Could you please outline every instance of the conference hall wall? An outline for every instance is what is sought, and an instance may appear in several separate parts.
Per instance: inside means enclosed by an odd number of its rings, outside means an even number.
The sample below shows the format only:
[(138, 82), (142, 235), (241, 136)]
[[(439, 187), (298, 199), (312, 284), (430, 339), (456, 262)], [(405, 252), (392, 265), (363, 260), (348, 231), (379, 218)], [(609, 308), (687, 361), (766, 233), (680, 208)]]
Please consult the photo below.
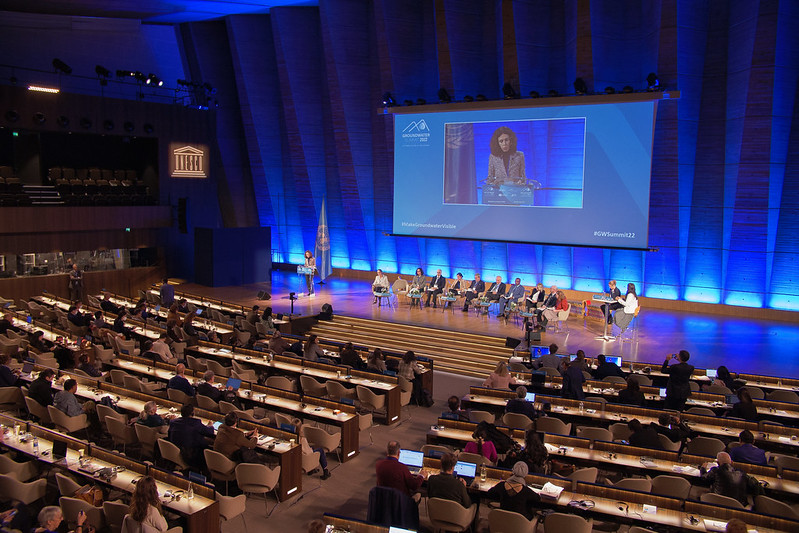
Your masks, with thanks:
[[(273, 260), (299, 264), (304, 249), (313, 249), (320, 206), (326, 197), (334, 268), (411, 273), (420, 265), (428, 272), (440, 267), (447, 274), (520, 276), (527, 283), (537, 280), (579, 290), (600, 291), (608, 278), (635, 282), (642, 295), (657, 298), (793, 310), (799, 302), (799, 113), (796, 106), (799, 33), (794, 29), (799, 7), (795, 2), (737, 0), (640, 2), (636, 1), (372, 1), (321, 1), (318, 8), (274, 8), (269, 16), (232, 16), (223, 22), (189, 24), (180, 28), (185, 40), (204, 44), (187, 58), (205, 73), (232, 73), (228, 88), (235, 91), (239, 106), (220, 135), (245, 139), (238, 153), (247, 152), (260, 224), (273, 226)], [(657, 72), (662, 87), (681, 90), (680, 101), (660, 103), (655, 131), (648, 243), (659, 251), (651, 252), (389, 237), (392, 227), (392, 118), (377, 112), (383, 91), (390, 91), (398, 101), (421, 98), (437, 103), (437, 90), (444, 86), (456, 100), (480, 94), (499, 99), (501, 85), (509, 79), (523, 97), (531, 91), (571, 93), (574, 78), (583, 77), (592, 91), (629, 85), (640, 91), (649, 72)], [(625, 206), (614, 203), (614, 192), (608, 189), (605, 206), (596, 206), (596, 216), (625, 217)], [(531, 222), (545, 227), (559, 223), (555, 218)]]

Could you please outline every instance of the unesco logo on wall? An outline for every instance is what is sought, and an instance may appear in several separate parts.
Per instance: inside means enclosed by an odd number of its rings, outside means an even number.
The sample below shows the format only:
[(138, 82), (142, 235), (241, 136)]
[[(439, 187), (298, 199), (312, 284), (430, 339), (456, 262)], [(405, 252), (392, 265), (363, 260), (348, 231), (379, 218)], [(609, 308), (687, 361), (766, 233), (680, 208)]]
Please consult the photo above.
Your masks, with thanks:
[(402, 146), (428, 146), (431, 133), (429, 127), (423, 118), (419, 120), (410, 122), (401, 132)]
[(170, 148), (171, 159), (170, 162), (170, 176), (174, 178), (199, 178), (203, 179), (208, 178), (207, 168), (208, 168), (207, 147), (203, 145), (181, 145), (176, 147), (174, 143)]

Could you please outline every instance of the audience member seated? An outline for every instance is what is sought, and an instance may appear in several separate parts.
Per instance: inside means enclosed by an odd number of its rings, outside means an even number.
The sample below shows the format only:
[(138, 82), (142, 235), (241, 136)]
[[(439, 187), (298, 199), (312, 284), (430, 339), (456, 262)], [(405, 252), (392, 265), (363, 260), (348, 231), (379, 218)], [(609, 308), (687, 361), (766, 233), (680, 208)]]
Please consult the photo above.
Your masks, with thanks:
[(657, 432), (652, 426), (652, 424), (643, 425), (636, 419), (628, 421), (628, 427), (632, 432), (629, 438), (629, 443), (633, 446), (657, 450), (663, 450)]
[(719, 452), (717, 455), (717, 466), (710, 467), (712, 463), (705, 463), (701, 468), (702, 479), (710, 484), (710, 489), (712, 493), (732, 498), (738, 501), (744, 506), (748, 505), (747, 493), (757, 494), (762, 490), (757, 480), (743, 472), (733, 467), (731, 458), (729, 454), (725, 452)]
[(138, 417), (131, 419), (130, 423), (137, 423), (148, 427), (161, 429), (160, 430), (165, 433), (169, 424), (169, 422), (164, 418), (157, 414), (157, 405), (155, 401), (149, 401), (145, 403), (144, 408)]
[(525, 386), (518, 386), (516, 390), (517, 397), (508, 400), (505, 409), (506, 413), (516, 413), (526, 415), (532, 420), (536, 418), (536, 412), (533, 403), (526, 400), (527, 390)]
[(146, 528), (152, 528), (160, 533), (164, 533), (168, 528), (167, 522), (162, 513), (161, 505), (155, 479), (151, 476), (144, 476), (138, 480), (135, 486), (128, 512), (129, 517), (140, 525), (142, 532), (147, 531), (151, 532), (153, 530)]
[(393, 488), (409, 496), (418, 490), (427, 476), (423, 471), (419, 474), (415, 475), (410, 472), (407, 466), (398, 461), (400, 449), (399, 441), (393, 440), (388, 442), (387, 447), (387, 457), (376, 462), (376, 466), (377, 486)]
[(550, 368), (560, 369), (562, 363), (561, 359), (557, 354), (558, 349), (559, 349), (558, 345), (553, 343), (549, 347), (549, 353), (541, 355), (536, 361), (536, 368), (540, 369), (545, 367)]
[(744, 430), (739, 434), (740, 445), (735, 447), (731, 448), (729, 453), (733, 461), (742, 463), (746, 463), (758, 465), (767, 465), (767, 459), (764, 451), (754, 445), (754, 435), (748, 430)]
[(586, 381), (583, 372), (583, 368), (585, 361), (585, 355), (582, 350), (578, 350), (575, 359), (568, 363), (564, 361), (564, 365), (567, 365), (565, 371), (562, 372), (563, 382), (561, 392), (562, 397), (572, 399), (582, 400), (586, 397), (582, 386)]
[(728, 521), (725, 529), (725, 533), (748, 533), (749, 530), (747, 525), (744, 521), (740, 519), (735, 518)]
[(340, 354), (341, 364), (349, 366), (356, 370), (360, 370), (363, 369), (364, 364), (358, 353), (354, 348), (352, 343), (349, 342), (341, 349)]
[(593, 378), (597, 380), (602, 380), (606, 377), (612, 376), (625, 377), (624, 373), (620, 367), (613, 362), (606, 360), (605, 354), (599, 354), (597, 357), (597, 368), (592, 373)]
[(54, 404), (53, 403), (52, 383), (56, 372), (48, 367), (39, 373), (38, 377), (31, 382), (28, 388), (28, 396), (36, 401), (44, 407)]
[(682, 350), (677, 354), (673, 355), (671, 359), (675, 359), (678, 361), (676, 364), (669, 366), (670, 359), (666, 359), (661, 368), (661, 372), (669, 375), (669, 379), (667, 383), (666, 394), (665, 408), (680, 411), (684, 410), (686, 401), (691, 394), (690, 381), (694, 371), (694, 366), (687, 364), (691, 354), (686, 350)]
[(40, 353), (53, 351), (55, 346), (53, 343), (44, 338), (44, 332), (40, 330), (36, 330), (28, 335), (29, 347), (33, 348), (36, 352)]
[(16, 332), (20, 330), (13, 325), (13, 314), (9, 312), (5, 312), (0, 320), (0, 334), (6, 335), (9, 329)]
[(418, 364), (414, 351), (407, 351), (402, 357), (397, 370), (397, 374), (411, 382), (413, 386), (412, 395), (412, 401), (419, 405), (421, 404), (422, 394), (422, 382), (420, 376), (425, 370)]
[[(217, 402), (224, 399), (225, 394), (224, 391), (219, 388), (215, 385), (215, 376), (214, 372), (210, 370), (206, 370), (203, 375), (203, 382), (196, 386), (196, 394), (208, 397)], [(233, 391), (229, 386), (228, 390)]]
[(177, 312), (182, 314), (186, 314), (190, 313), (191, 310), (189, 306), (188, 301), (184, 298), (182, 298), (178, 301), (177, 306)]
[(499, 389), (509, 389), (511, 384), (515, 385), (517, 380), (509, 373), (506, 362), (499, 361), (496, 366), (495, 369), (481, 385), (484, 387)]
[(379, 348), (375, 348), (367, 357), (367, 370), (383, 374), (387, 371), (386, 364), (386, 358), (381, 349)]
[(307, 360), (313, 362), (318, 361), (319, 357), (325, 357), (324, 351), (318, 343), (316, 334), (310, 334), (303, 348), (303, 357)]
[(169, 389), (176, 389), (181, 391), (190, 396), (194, 396), (196, 392), (194, 388), (185, 377), (185, 366), (182, 362), (175, 366), (175, 374), (169, 381), (167, 387)]
[(546, 448), (539, 438), (538, 435), (534, 429), (528, 429), (525, 434), (525, 442), (523, 450), (517, 451), (511, 450), (500, 464), (504, 467), (511, 467), (520, 461), (526, 464), (529, 472), (544, 475), (550, 473), (550, 464), (548, 458), (548, 452)]
[(261, 323), (265, 326), (267, 335), (272, 335), (276, 330), (275, 317), (273, 316), (273, 312), (272, 307), (266, 307), (261, 317)]
[(448, 398), (448, 408), (449, 410), (442, 413), (441, 417), (454, 420), (466, 421), (470, 421), (470, 411), (461, 409), (460, 399), (456, 396), (453, 395)]
[[(38, 519), (39, 527), (32, 530), (32, 533), (55, 533), (62, 530), (61, 526), (63, 519), (63, 513), (60, 507), (56, 506), (46, 506), (38, 513)], [(76, 518), (76, 524), (75, 533), (89, 533), (83, 531), (83, 525), (88, 517), (85, 513), (80, 513)]]
[(727, 387), (730, 391), (734, 392), (740, 387), (742, 383), (734, 380), (728, 368), (722, 365), (717, 368), (717, 375), (712, 384), (715, 385), (721, 385)]
[(281, 354), (289, 349), (290, 344), (282, 335), (280, 331), (275, 331), (270, 339), (268, 343), (268, 348), (272, 351), (277, 354)]
[(472, 501), (466, 488), (466, 484), (464, 480), (455, 476), (453, 472), (457, 460), (451, 453), (444, 453), (440, 459), (440, 474), (430, 475), (427, 480), (427, 486), (428, 498), (440, 498), (453, 501), (458, 503), (465, 508), (472, 506)]
[(97, 311), (94, 313), (94, 317), (89, 324), (90, 329), (92, 336), (98, 339), (102, 342), (103, 336), (106, 331), (112, 331), (112, 325), (108, 324), (105, 319), (104, 315), (102, 311)]
[(18, 386), (21, 384), (17, 374), (8, 365), (10, 359), (8, 355), (0, 352), (0, 387), (9, 387)]
[(104, 311), (114, 315), (118, 315), (122, 309), (114, 303), (111, 299), (111, 294), (106, 291), (103, 295), (103, 299), (100, 304), (101, 309)]
[(154, 362), (162, 362), (171, 364), (175, 364), (177, 362), (177, 358), (173, 354), (167, 342), (167, 333), (162, 333), (158, 339), (152, 342), (149, 350), (154, 356)]
[[(320, 478), (321, 480), (325, 480), (331, 477), (331, 474), (328, 468), (328, 463), (326, 453), (324, 449), (320, 447), (312, 447), (305, 436), (304, 430), (305, 428), (299, 419), (294, 419), (295, 424), (299, 438), (299, 442), (301, 446), (302, 454), (305, 456), (313, 454), (315, 452), (319, 452), (319, 464), (323, 472)], [(317, 470), (315, 469), (309, 472), (309, 475)]]
[(628, 376), (626, 388), (618, 391), (618, 400), (620, 404), (633, 405), (643, 407), (645, 403), (645, 395), (640, 389), (640, 384), (634, 379)]
[(488, 490), (487, 494), (489, 498), (499, 500), (500, 504), (500, 509), (521, 514), (530, 521), (534, 516), (534, 507), (540, 503), (540, 499), (538, 495), (529, 488), (525, 479), (528, 474), (528, 468), (525, 462), (520, 461), (515, 463), (512, 470), (513, 474), (508, 478)]
[(182, 330), (184, 338), (184, 342), (186, 342), (187, 346), (196, 346), (198, 343), (200, 338), (200, 334), (193, 325), (193, 321), (195, 316), (194, 313), (188, 313), (184, 318), (182, 326)]
[(254, 326), (261, 320), (260, 313), (260, 306), (254, 305), (248, 313), (246, 317), (247, 322)]
[(203, 450), (208, 447), (208, 442), (205, 438), (214, 439), (214, 430), (212, 425), (204, 425), (199, 418), (194, 418), (194, 408), (191, 404), (181, 406), (181, 417), (171, 420), (168, 431), (168, 440), (180, 448), (184, 459), (191, 466), (203, 468), (204, 464)]
[(257, 463), (262, 462), (261, 458), (255, 450), (259, 434), (256, 428), (246, 433), (238, 428), (239, 417), (235, 412), (229, 412), (224, 419), (224, 424), (219, 427), (216, 437), (214, 441), (213, 449), (236, 462)]
[(130, 340), (133, 335), (132, 329), (126, 326), (127, 312), (123, 308), (115, 320), (113, 325), (112, 330), (116, 333), (123, 335), (126, 339)]
[(79, 311), (77, 307), (73, 305), (69, 307), (68, 311), (67, 318), (69, 322), (78, 327), (85, 327), (88, 325), (86, 320), (83, 315)]
[(727, 415), (732, 417), (741, 418), (750, 421), (759, 421), (759, 416), (756, 407), (749, 392), (745, 387), (742, 387), (737, 390), (738, 403), (735, 403), (730, 411), (728, 411)]
[(79, 364), (78, 369), (84, 372), (92, 377), (102, 377), (103, 373), (97, 366), (89, 361), (88, 355), (82, 354), (79, 358)]
[(680, 418), (680, 415), (668, 412), (661, 412), (658, 417), (658, 424), (651, 424), (657, 432), (667, 437), (672, 443), (682, 442), (684, 448), (687, 439), (692, 438), (697, 434)]
[(77, 382), (73, 379), (67, 379), (64, 383), (63, 390), (56, 393), (53, 401), (53, 405), (68, 416), (73, 417), (86, 413), (94, 412), (95, 407), (95, 403), (91, 400), (85, 402), (81, 404), (75, 395), (78, 387)]
[(473, 441), (466, 444), (463, 451), (469, 453), (474, 453), (484, 457), (493, 464), (496, 464), (497, 458), (497, 453), (494, 443), (488, 439), (488, 435), (486, 430), (483, 426), (478, 426), (473, 433)]

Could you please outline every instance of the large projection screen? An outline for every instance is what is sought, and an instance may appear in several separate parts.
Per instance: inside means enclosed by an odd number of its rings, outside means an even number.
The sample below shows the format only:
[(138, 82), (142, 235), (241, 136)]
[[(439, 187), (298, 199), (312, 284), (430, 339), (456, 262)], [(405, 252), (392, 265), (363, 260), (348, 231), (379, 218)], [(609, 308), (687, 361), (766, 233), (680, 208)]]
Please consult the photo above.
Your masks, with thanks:
[(399, 235), (639, 249), (647, 249), (650, 179), (656, 100), (626, 102), (426, 112), (395, 112), (393, 233)]

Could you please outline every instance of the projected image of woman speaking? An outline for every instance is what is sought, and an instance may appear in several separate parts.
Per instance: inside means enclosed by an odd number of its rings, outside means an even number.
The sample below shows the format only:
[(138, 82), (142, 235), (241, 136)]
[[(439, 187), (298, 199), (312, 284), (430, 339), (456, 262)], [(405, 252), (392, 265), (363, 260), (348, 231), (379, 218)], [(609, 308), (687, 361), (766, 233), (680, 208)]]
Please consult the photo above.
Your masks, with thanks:
[(486, 181), (487, 185), (498, 186), (508, 183), (522, 185), (526, 183), (525, 164), (524, 152), (517, 150), (517, 136), (508, 126), (501, 126), (495, 130), (491, 138), (488, 171)]

